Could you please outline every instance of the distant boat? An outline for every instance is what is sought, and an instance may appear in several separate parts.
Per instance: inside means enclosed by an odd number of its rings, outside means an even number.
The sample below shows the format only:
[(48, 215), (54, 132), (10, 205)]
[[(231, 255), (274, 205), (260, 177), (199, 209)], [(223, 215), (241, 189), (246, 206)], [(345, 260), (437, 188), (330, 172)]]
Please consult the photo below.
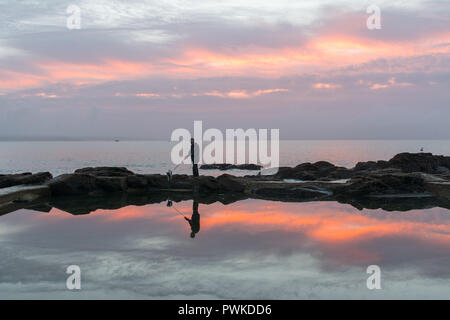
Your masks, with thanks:
[(116, 142), (117, 142), (121, 141), (118, 139), (113, 140)]

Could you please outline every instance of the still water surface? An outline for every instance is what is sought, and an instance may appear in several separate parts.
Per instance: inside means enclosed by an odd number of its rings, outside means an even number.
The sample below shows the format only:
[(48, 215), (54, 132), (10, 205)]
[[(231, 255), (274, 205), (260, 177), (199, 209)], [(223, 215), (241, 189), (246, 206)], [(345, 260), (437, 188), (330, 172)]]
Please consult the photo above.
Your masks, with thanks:
[[(226, 205), (219, 203), (199, 205), (200, 230), (192, 239), (190, 224), (172, 207), (167, 207), (165, 203), (140, 206), (129, 206), (115, 210), (98, 210), (86, 215), (73, 215), (55, 208), (48, 212), (40, 212), (23, 209), (0, 217), (0, 298), (169, 298), (192, 299), (206, 298), (263, 299), (358, 298), (369, 299), (392, 298), (450, 298), (450, 210), (439, 208), (406, 211), (358, 210), (348, 205), (331, 202), (287, 203), (256, 200), (245, 200)], [(67, 265), (80, 265), (82, 272), (82, 289), (77, 292), (68, 291), (65, 286)], [(382, 290), (368, 290), (366, 286), (366, 267), (373, 264), (380, 266), (382, 273)], [(193, 201), (183, 201), (173, 205), (183, 214), (191, 218)]]

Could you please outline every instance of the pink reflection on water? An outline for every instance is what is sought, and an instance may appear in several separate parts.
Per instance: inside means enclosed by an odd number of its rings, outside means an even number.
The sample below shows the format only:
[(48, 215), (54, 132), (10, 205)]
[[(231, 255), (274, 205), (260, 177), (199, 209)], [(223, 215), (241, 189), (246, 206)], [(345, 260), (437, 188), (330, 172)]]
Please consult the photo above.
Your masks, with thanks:
[[(276, 233), (283, 242), (275, 245), (280, 246), (287, 246), (295, 250), (313, 252), (329, 263), (362, 264), (379, 263), (387, 259), (392, 259), (390, 250), (395, 247), (400, 257), (417, 248), (417, 255), (430, 253), (450, 256), (450, 216), (447, 209), (437, 208), (404, 212), (386, 212), (382, 210), (367, 210), (359, 211), (351, 206), (332, 202), (288, 203), (248, 200), (226, 205), (216, 203), (209, 205), (200, 204), (201, 228), (197, 241), (207, 241), (218, 234), (240, 234), (256, 238), (260, 237), (269, 232)], [(111, 224), (121, 224), (132, 221), (152, 225), (170, 226), (171, 230), (183, 235), (187, 235), (189, 226), (181, 214), (189, 218), (192, 214), (192, 200), (174, 204), (174, 208), (166, 207), (163, 203), (144, 206), (130, 206), (115, 210), (97, 210), (88, 215), (80, 216), (73, 216), (54, 208), (51, 212), (35, 215), (37, 219), (55, 220), (66, 219), (89, 219), (106, 227)]]

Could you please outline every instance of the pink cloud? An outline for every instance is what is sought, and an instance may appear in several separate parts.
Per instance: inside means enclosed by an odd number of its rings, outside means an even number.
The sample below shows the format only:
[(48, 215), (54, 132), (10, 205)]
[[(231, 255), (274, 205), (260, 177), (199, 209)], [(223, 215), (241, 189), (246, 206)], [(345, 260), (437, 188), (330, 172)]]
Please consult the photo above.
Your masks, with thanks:
[(262, 95), (279, 92), (286, 92), (290, 91), (287, 89), (283, 89), (278, 88), (274, 89), (263, 89), (253, 91), (243, 90), (234, 90), (225, 92), (217, 91), (217, 90), (195, 94), (192, 95), (196, 96), (214, 96), (223, 98), (240, 99), (247, 99), (256, 97)]
[(315, 83), (313, 86), (314, 88), (319, 89), (332, 89), (339, 88), (342, 86), (338, 84), (328, 83)]
[(370, 84), (369, 82), (370, 88), (370, 89), (374, 90), (383, 89), (391, 87), (406, 87), (415, 86), (411, 83), (405, 82), (397, 82), (394, 76), (385, 83), (379, 84), (380, 83)]

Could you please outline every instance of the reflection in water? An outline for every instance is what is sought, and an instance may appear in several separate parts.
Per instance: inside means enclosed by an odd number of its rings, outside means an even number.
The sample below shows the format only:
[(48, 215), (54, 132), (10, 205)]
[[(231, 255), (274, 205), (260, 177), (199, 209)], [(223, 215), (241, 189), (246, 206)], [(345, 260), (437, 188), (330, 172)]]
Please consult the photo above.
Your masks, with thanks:
[(195, 239), (195, 235), (200, 231), (200, 215), (198, 211), (198, 207), (199, 205), (197, 201), (193, 200), (192, 214), (191, 219), (188, 218), (182, 214), (179, 210), (174, 207), (173, 206), (173, 202), (170, 200), (168, 200), (167, 205), (167, 207), (173, 207), (176, 211), (178, 213), (188, 222), (191, 230), (190, 237)]
[[(0, 297), (28, 297), (40, 291), (49, 296), (64, 297), (65, 265), (79, 264), (85, 277), (79, 297), (121, 298), (344, 298), (450, 298), (448, 283), (450, 276), (450, 211), (442, 208), (387, 212), (380, 209), (364, 209), (360, 211), (349, 205), (331, 202), (288, 203), (256, 200), (245, 200), (226, 205), (217, 202), (202, 206), (202, 234), (194, 242), (186, 240), (186, 222), (174, 208), (182, 213), (193, 212), (188, 220), (191, 234), (195, 236), (200, 229), (200, 217), (197, 201), (188, 200), (176, 203), (172, 208), (162, 204), (132, 205), (116, 209), (98, 209), (89, 214), (76, 216), (54, 208), (47, 212), (22, 210), (0, 217)], [(383, 290), (371, 291), (366, 288), (366, 267), (371, 264), (378, 264), (382, 269)]]
[(193, 211), (191, 218), (192, 219), (190, 219), (186, 217), (185, 218), (188, 222), (190, 226), (191, 230), (190, 238), (195, 238), (195, 236), (200, 230), (200, 215), (198, 211), (198, 201), (197, 203), (194, 199), (193, 203), (193, 207), (192, 211)]

